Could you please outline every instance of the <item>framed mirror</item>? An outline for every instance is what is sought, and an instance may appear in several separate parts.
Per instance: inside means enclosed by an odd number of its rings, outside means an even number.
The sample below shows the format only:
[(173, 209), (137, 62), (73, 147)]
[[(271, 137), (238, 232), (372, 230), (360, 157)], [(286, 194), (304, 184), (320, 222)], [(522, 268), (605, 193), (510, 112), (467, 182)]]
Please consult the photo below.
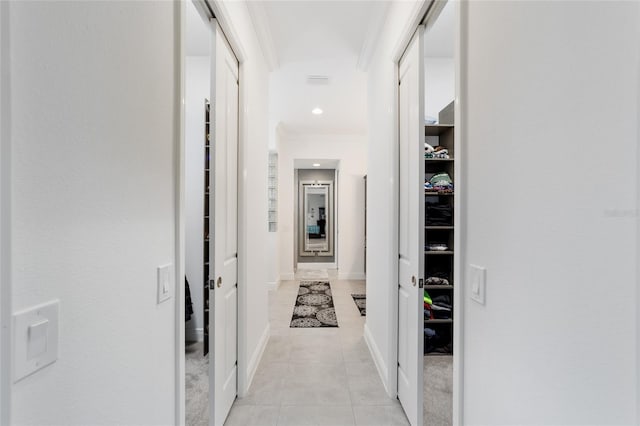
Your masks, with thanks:
[(319, 182), (300, 182), (302, 191), (301, 192), (302, 199), (300, 205), (299, 218), (301, 240), (299, 246), (301, 256), (333, 256), (333, 229), (334, 225), (333, 210), (333, 187), (332, 182)]

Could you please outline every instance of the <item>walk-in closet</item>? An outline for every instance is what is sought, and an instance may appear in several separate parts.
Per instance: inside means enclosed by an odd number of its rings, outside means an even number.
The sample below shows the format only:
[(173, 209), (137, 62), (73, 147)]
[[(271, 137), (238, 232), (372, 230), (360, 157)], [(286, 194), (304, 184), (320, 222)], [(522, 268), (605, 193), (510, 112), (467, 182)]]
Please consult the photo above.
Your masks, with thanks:
[(425, 425), (452, 425), (453, 368), (455, 307), (454, 287), (460, 283), (455, 270), (458, 253), (455, 242), (458, 231), (455, 211), (461, 207), (458, 202), (456, 164), (458, 160), (455, 136), (455, 77), (454, 42), (455, 3), (449, 0), (434, 20), (428, 20), (424, 37), (424, 150), (424, 189), (424, 324), (423, 332), (424, 351), (424, 396), (423, 419)]

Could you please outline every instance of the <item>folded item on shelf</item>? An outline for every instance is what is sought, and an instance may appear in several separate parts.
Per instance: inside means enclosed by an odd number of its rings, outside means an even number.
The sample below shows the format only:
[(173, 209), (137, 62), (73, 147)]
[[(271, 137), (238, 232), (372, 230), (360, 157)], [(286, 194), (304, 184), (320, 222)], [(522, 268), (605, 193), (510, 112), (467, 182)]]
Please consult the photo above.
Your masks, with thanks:
[(447, 304), (451, 305), (451, 298), (449, 295), (445, 294), (440, 294), (442, 295), (438, 295), (432, 298), (432, 303)]
[[(441, 146), (432, 147), (432, 146), (425, 143), (425, 159), (450, 159), (448, 149)], [(428, 145), (429, 149), (426, 149)]]
[(426, 251), (444, 251), (448, 250), (448, 245), (444, 243), (430, 243), (425, 246)]
[(447, 308), (439, 305), (434, 304), (432, 305), (431, 306), (431, 311), (432, 319), (450, 319), (452, 311), (451, 308)]
[(426, 218), (425, 222), (427, 226), (448, 226), (452, 225), (453, 221), (453, 209), (451, 205), (447, 203), (435, 202), (427, 202), (425, 206), (425, 212)]
[(452, 184), (452, 180), (449, 175), (449, 174), (445, 172), (440, 172), (442, 173), (437, 173), (432, 176), (429, 181), (435, 186), (438, 185), (445, 185)]
[(435, 276), (431, 276), (426, 279), (426, 285), (450, 285), (448, 279)]

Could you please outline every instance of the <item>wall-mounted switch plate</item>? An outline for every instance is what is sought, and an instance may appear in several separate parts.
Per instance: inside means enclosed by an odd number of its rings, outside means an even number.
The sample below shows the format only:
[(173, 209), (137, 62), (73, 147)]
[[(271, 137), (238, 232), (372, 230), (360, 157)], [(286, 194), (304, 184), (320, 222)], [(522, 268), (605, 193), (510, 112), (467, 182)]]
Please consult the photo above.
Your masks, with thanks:
[(167, 264), (157, 267), (157, 303), (159, 304), (171, 298), (173, 294), (173, 283), (172, 264)]
[(486, 268), (471, 264), (470, 263), (468, 272), (469, 282), (469, 290), (470, 298), (481, 305), (485, 305), (486, 279)]
[(27, 376), (56, 361), (58, 357), (58, 347), (59, 301), (56, 300), (18, 312), (13, 315), (13, 353), (14, 359), (13, 366), (13, 380), (16, 382)]

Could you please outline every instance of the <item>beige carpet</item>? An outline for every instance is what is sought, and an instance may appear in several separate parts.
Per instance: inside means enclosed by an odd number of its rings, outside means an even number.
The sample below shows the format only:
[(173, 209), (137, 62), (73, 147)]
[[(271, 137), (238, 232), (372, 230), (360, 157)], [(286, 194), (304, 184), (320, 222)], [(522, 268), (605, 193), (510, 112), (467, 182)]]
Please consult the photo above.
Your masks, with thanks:
[(186, 344), (185, 357), (185, 374), (186, 396), (186, 426), (208, 426), (209, 422), (208, 395), (209, 395), (208, 368), (208, 356), (203, 357), (203, 342)]
[(452, 355), (433, 355), (424, 357), (424, 403), (423, 408), (424, 422), (424, 426), (452, 426), (452, 392), (453, 380)]

